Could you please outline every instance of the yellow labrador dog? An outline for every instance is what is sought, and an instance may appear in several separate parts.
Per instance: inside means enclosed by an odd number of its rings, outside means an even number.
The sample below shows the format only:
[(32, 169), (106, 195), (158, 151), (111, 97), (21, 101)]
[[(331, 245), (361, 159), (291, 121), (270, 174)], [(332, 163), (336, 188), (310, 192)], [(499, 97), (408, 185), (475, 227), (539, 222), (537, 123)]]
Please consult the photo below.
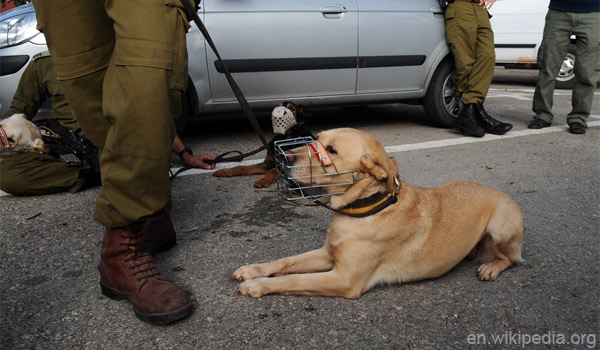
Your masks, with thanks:
[(25, 118), (25, 114), (13, 114), (13, 115), (0, 121), (0, 138), (2, 145), (2, 153), (6, 154), (10, 154), (22, 152), (30, 152), (45, 153), (45, 148), (40, 131), (37, 126)]
[[(286, 153), (293, 166), (294, 176), (332, 184), (327, 190), (336, 193), (336, 177), (346, 177), (342, 182), (354, 182), (348, 189), (331, 197), (330, 206), (340, 211), (360, 210), (353, 204), (386, 194), (397, 197), (397, 201), (375, 214), (360, 218), (334, 213), (325, 243), (320, 249), (262, 264), (244, 266), (234, 272), (232, 278), (243, 282), (237, 289), (239, 294), (256, 298), (270, 293), (332, 296), (356, 299), (376, 284), (414, 281), (438, 277), (444, 274), (468, 256), (488, 261), (479, 267), (478, 274), (481, 280), (493, 281), (504, 271), (520, 260), (524, 229), (523, 216), (517, 204), (507, 195), (495, 189), (471, 182), (458, 181), (431, 188), (414, 187), (398, 179), (398, 163), (388, 156), (379, 140), (368, 133), (353, 129), (343, 128), (321, 132), (317, 140), (332, 161), (321, 167), (312, 168), (312, 172), (342, 173), (337, 176), (306, 176), (309, 168), (301, 166), (318, 160), (308, 159), (323, 156), (293, 150)], [(346, 172), (358, 170), (358, 177)]]

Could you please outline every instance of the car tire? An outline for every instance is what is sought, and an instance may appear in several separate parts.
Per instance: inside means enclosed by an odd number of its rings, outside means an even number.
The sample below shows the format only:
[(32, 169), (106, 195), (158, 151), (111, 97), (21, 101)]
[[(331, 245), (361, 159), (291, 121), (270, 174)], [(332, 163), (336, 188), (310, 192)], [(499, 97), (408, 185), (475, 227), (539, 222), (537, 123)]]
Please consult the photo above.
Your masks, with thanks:
[(177, 117), (174, 121), (175, 125), (178, 135), (183, 135), (185, 132), (186, 126), (199, 112), (199, 102), (197, 92), (193, 83), (191, 77), (188, 77), (188, 83), (186, 91), (182, 92), (181, 103), (181, 107), (182, 111), (181, 116)]
[(574, 44), (570, 44), (568, 50), (567, 55), (562, 65), (560, 70), (559, 75), (556, 79), (555, 83), (555, 87), (559, 89), (571, 89), (574, 87), (576, 79), (574, 72), (574, 67), (576, 56), (576, 48)]
[(427, 119), (434, 126), (447, 128), (451, 127), (459, 112), (460, 97), (458, 91), (456, 81), (456, 68), (453, 60), (449, 58), (443, 60), (437, 68), (430, 82), (425, 96), (423, 100), (423, 105)]

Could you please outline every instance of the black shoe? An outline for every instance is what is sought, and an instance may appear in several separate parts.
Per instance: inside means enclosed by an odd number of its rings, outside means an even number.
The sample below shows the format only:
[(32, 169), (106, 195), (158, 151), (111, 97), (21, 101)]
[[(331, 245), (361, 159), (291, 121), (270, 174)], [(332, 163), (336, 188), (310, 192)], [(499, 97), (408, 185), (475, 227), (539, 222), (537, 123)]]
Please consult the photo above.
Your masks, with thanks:
[(569, 128), (569, 132), (573, 134), (585, 134), (586, 132), (586, 127), (583, 125), (579, 123), (572, 123)]
[(552, 124), (541, 119), (534, 119), (529, 123), (528, 128), (531, 129), (541, 129), (547, 127), (548, 127)]
[(476, 114), (476, 109), (477, 109), (475, 104), (465, 104), (463, 108), (460, 112), (453, 124), (454, 128), (463, 134), (467, 136), (483, 137), (485, 134), (485, 130), (477, 124), (475, 120)]
[(512, 124), (500, 122), (489, 115), (484, 108), (482, 103), (477, 107), (475, 116), (478, 125), (482, 127), (486, 133), (489, 133), (497, 135), (502, 135), (509, 131), (513, 128)]

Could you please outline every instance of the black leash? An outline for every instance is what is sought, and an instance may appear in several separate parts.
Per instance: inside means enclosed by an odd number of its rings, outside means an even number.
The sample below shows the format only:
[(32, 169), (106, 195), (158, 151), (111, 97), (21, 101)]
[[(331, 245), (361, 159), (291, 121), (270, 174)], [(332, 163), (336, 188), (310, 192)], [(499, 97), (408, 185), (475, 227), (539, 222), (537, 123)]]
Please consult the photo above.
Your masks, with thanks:
[[(245, 153), (239, 152), (241, 151), (235, 150), (229, 151), (217, 156), (214, 160), (205, 160), (204, 162), (208, 164), (214, 164), (224, 162), (240, 162), (245, 158), (249, 156), (253, 155), (265, 149), (265, 146), (260, 146), (260, 147), (252, 151)], [(228, 155), (233, 153), (237, 154), (236, 156), (226, 157)]]
[(247, 101), (244, 95), (232, 76), (229, 70), (223, 61), (215, 45), (206, 28), (200, 19), (195, 8), (189, 0), (180, 0), (186, 11), (194, 21), (198, 27), (219, 61), (222, 65), (224, 73), (237, 99), (248, 118), (255, 131), (259, 137), (264, 147), (271, 156), (273, 156), (272, 151), (268, 146), (267, 142), (254, 114)]
[[(236, 150), (226, 152), (218, 156), (213, 160), (204, 160), (205, 163), (210, 164), (215, 164), (221, 162), (238, 162), (242, 161), (245, 157), (250, 156), (259, 152), (265, 149), (265, 146), (262, 146), (257, 149), (247, 153), (242, 153)], [(187, 165), (177, 170), (178, 171), (174, 173), (171, 172), (170, 180), (173, 181), (177, 175), (181, 173), (194, 168)], [(228, 157), (226, 156), (233, 153), (237, 153), (239, 155)]]

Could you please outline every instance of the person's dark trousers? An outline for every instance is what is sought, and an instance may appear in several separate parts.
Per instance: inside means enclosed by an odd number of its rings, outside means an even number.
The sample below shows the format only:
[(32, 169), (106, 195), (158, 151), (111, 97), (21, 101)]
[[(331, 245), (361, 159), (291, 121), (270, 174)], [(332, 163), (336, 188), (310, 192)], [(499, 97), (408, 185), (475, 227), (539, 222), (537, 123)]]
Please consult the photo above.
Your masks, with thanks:
[(600, 45), (599, 40), (600, 12), (586, 13), (577, 13), (549, 10), (546, 17), (543, 40), (539, 51), (538, 64), (540, 69), (536, 86), (532, 108), (535, 115), (534, 119), (539, 119), (547, 123), (553, 123), (554, 117), (552, 111), (555, 80), (567, 53), (572, 34), (576, 35), (576, 59), (574, 69), (576, 77), (576, 81), (572, 94), (572, 110), (567, 116), (567, 124), (579, 123), (587, 128), (586, 121), (590, 114), (600, 67)]

